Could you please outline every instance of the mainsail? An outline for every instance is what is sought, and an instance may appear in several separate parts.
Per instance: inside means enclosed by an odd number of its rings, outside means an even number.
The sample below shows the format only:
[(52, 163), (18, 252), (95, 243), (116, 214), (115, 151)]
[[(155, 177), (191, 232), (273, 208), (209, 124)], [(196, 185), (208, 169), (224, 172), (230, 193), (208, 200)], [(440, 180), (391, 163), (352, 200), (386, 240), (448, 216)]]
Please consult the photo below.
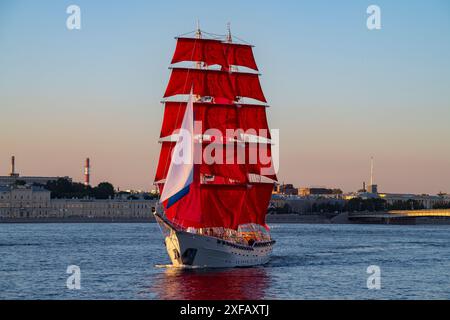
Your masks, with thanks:
[[(253, 54), (252, 46), (217, 40), (198, 38), (177, 38), (177, 44), (171, 64), (194, 61), (198, 68), (173, 67), (164, 98), (189, 94), (189, 101), (166, 101), (160, 137), (161, 149), (155, 180), (160, 191), (167, 218), (185, 228), (221, 227), (236, 230), (239, 225), (252, 223), (265, 226), (265, 217), (276, 177), (271, 154), (271, 144), (266, 115), (266, 99), (261, 88), (258, 71)], [(191, 131), (193, 139), (192, 153), (197, 147), (201, 155), (211, 151), (218, 163), (208, 163), (201, 159), (189, 165), (174, 165), (181, 144), (180, 131)], [(255, 99), (260, 103), (244, 103), (245, 98)], [(248, 72), (237, 71), (237, 67), (244, 67), (253, 70)], [(208, 133), (211, 129), (220, 134), (222, 139)], [(224, 152), (217, 152), (216, 144), (224, 148)], [(193, 122), (200, 124), (200, 128), (194, 129)], [(229, 131), (234, 132), (233, 137), (228, 135)], [(230, 155), (225, 149), (233, 151)]]

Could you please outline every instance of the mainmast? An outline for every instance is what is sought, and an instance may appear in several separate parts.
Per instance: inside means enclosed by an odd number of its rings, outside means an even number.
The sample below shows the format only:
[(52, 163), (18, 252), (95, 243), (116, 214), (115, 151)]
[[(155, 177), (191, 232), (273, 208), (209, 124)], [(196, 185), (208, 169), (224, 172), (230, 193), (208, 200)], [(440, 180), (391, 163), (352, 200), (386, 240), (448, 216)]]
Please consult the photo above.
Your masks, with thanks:
[[(195, 38), (198, 39), (202, 39), (202, 32), (201, 32), (199, 19), (197, 19), (197, 26), (195, 34)], [(202, 62), (201, 61), (198, 61), (197, 60), (196, 65), (199, 70), (202, 66)]]
[(230, 22), (228, 22), (227, 25), (227, 35), (226, 40), (228, 43), (232, 43), (232, 38), (231, 33)]
[[(226, 41), (227, 43), (232, 44), (233, 40), (232, 42), (231, 27), (231, 25), (229, 21), (227, 24), (227, 30)], [(236, 72), (238, 72), (239, 71), (237, 66), (235, 65), (230, 65), (229, 67), (229, 71)], [(239, 97), (235, 100), (239, 102), (242, 99)]]
[(197, 20), (197, 24), (196, 33), (196, 37), (197, 39), (201, 39), (202, 37), (200, 26), (200, 23), (198, 18)]

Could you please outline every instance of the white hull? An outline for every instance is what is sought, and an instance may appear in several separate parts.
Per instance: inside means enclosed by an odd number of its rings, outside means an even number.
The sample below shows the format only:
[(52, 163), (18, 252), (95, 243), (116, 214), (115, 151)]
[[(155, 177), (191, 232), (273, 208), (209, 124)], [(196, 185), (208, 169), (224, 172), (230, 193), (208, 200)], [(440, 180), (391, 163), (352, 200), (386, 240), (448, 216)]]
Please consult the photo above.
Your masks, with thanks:
[(240, 245), (210, 236), (194, 234), (183, 231), (177, 230), (170, 226), (170, 233), (166, 236), (165, 241), (167, 251), (173, 265), (180, 267), (204, 267), (213, 268), (236, 267), (244, 267), (260, 265), (268, 263), (275, 241), (257, 242), (251, 246), (247, 245)]

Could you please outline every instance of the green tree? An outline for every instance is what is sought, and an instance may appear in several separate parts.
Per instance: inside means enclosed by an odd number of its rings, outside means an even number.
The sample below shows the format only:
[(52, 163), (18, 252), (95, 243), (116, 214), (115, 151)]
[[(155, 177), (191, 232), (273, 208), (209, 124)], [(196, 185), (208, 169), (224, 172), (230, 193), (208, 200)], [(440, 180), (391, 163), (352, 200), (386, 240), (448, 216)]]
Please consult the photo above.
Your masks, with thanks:
[(26, 181), (22, 180), (16, 180), (15, 183), (16, 186), (21, 186), (26, 185)]
[(94, 188), (93, 193), (95, 198), (98, 199), (104, 199), (113, 198), (114, 196), (114, 187), (111, 183), (107, 182), (100, 182), (97, 187)]

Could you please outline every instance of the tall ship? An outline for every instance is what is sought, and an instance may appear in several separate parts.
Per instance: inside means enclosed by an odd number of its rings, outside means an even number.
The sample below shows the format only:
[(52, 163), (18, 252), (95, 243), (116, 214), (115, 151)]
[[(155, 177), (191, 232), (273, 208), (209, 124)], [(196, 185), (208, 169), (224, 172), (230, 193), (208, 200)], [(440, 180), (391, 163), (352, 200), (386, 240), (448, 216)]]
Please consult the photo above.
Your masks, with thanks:
[(274, 184), (277, 180), (271, 149), (273, 144), (266, 116), (267, 101), (261, 88), (258, 69), (253, 54), (253, 46), (233, 36), (228, 26), (228, 33), (222, 36), (205, 32), (200, 29), (176, 38), (176, 47), (171, 63), (171, 73), (164, 97), (164, 115), (160, 136), (161, 149), (155, 179), (160, 195), (160, 205), (154, 214), (165, 238), (166, 249), (173, 265), (180, 267), (231, 267), (260, 265), (267, 263), (275, 243), (265, 220)]

